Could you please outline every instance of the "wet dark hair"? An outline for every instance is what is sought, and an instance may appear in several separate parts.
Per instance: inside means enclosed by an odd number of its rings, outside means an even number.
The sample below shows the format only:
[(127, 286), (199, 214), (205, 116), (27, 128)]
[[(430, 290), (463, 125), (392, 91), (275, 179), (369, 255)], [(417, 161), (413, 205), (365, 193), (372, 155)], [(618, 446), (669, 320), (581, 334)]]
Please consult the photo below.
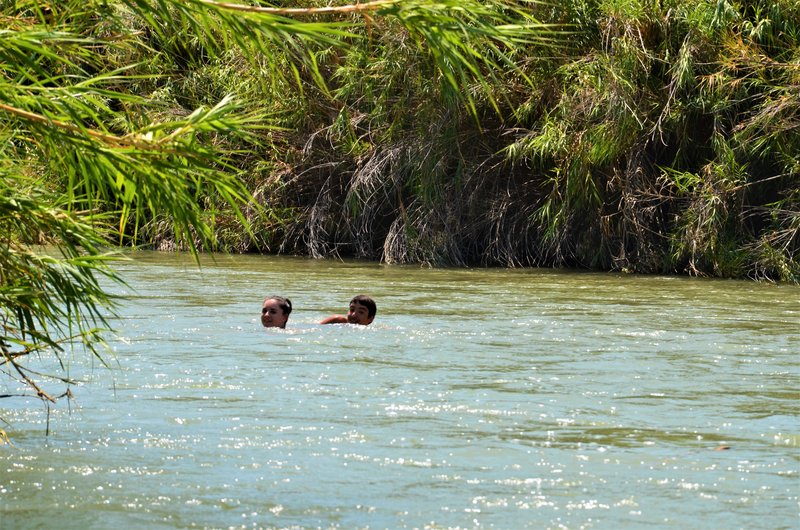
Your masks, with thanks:
[(366, 307), (368, 311), (368, 315), (371, 319), (375, 316), (377, 309), (376, 304), (373, 299), (366, 295), (357, 295), (351, 300), (350, 304), (357, 303)]
[(269, 296), (263, 300), (265, 302), (268, 300), (273, 300), (277, 301), (279, 306), (285, 315), (290, 315), (292, 310), (292, 304), (289, 298), (279, 296)]

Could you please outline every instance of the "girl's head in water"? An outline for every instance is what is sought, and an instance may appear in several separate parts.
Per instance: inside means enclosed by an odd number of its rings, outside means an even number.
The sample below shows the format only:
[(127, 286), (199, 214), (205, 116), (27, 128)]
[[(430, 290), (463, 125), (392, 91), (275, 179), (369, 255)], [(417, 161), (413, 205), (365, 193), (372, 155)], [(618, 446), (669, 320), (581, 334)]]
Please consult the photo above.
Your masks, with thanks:
[(272, 327), (285, 328), (290, 314), (292, 310), (292, 306), (291, 301), (287, 298), (279, 296), (272, 296), (266, 298), (263, 303), (261, 313), (261, 322), (264, 327)]

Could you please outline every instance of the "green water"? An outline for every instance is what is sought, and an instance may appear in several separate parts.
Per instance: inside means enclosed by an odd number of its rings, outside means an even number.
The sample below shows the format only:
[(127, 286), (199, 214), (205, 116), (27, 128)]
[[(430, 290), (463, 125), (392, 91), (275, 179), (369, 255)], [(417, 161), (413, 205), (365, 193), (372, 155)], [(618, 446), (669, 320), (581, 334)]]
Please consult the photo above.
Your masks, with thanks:
[[(221, 257), (198, 270), (185, 256), (140, 252), (120, 268), (131, 287), (113, 289), (127, 296), (110, 342), (115, 355), (108, 370), (79, 352), (69, 359), (69, 374), (86, 382), (72, 389), (76, 399), (58, 403), (48, 415), (38, 399), (0, 399), (0, 414), (15, 446), (0, 446), (0, 528), (518, 528), (798, 528), (800, 492), (800, 358), (800, 289), (792, 286), (677, 278), (555, 272), (547, 270), (435, 270), (362, 263), (251, 256)], [(350, 296), (364, 292), (376, 298), (379, 313), (370, 327), (316, 325), (324, 316), (345, 312)], [(295, 308), (286, 331), (261, 329), (258, 318), (262, 298), (275, 293), (291, 297)], [(2, 377), (0, 393), (16, 390)]]

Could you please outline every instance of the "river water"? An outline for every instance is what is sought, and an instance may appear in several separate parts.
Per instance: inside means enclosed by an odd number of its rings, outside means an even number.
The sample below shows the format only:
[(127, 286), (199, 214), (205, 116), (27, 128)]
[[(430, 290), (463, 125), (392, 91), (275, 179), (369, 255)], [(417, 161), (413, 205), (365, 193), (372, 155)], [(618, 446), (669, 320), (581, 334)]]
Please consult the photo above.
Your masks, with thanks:
[[(235, 256), (204, 257), (200, 270), (186, 256), (140, 252), (118, 267), (130, 285), (111, 289), (126, 296), (110, 340), (109, 369), (80, 351), (66, 358), (69, 375), (84, 381), (48, 412), (37, 399), (0, 399), (0, 416), (14, 446), (0, 445), (0, 528), (17, 528), (458, 528), (531, 529), (560, 528), (798, 528), (800, 493), (800, 287), (729, 281), (531, 270), (432, 269), (283, 257)], [(372, 326), (316, 325), (326, 315), (345, 312), (351, 296), (364, 292), (376, 298), (379, 312)], [(258, 319), (262, 298), (273, 293), (291, 297), (295, 308), (286, 331), (262, 329)]]

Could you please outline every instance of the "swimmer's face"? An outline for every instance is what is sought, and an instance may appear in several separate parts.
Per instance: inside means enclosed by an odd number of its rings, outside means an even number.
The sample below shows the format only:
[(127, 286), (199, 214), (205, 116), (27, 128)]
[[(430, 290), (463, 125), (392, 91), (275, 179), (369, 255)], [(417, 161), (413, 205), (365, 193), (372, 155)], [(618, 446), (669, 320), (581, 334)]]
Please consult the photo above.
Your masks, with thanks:
[(347, 315), (348, 323), (353, 324), (368, 325), (374, 320), (374, 314), (371, 318), (367, 307), (358, 303), (351, 303)]
[(261, 314), (261, 322), (264, 327), (272, 327), (285, 328), (288, 319), (288, 315), (284, 313), (278, 301), (274, 299), (266, 299), (262, 307)]

